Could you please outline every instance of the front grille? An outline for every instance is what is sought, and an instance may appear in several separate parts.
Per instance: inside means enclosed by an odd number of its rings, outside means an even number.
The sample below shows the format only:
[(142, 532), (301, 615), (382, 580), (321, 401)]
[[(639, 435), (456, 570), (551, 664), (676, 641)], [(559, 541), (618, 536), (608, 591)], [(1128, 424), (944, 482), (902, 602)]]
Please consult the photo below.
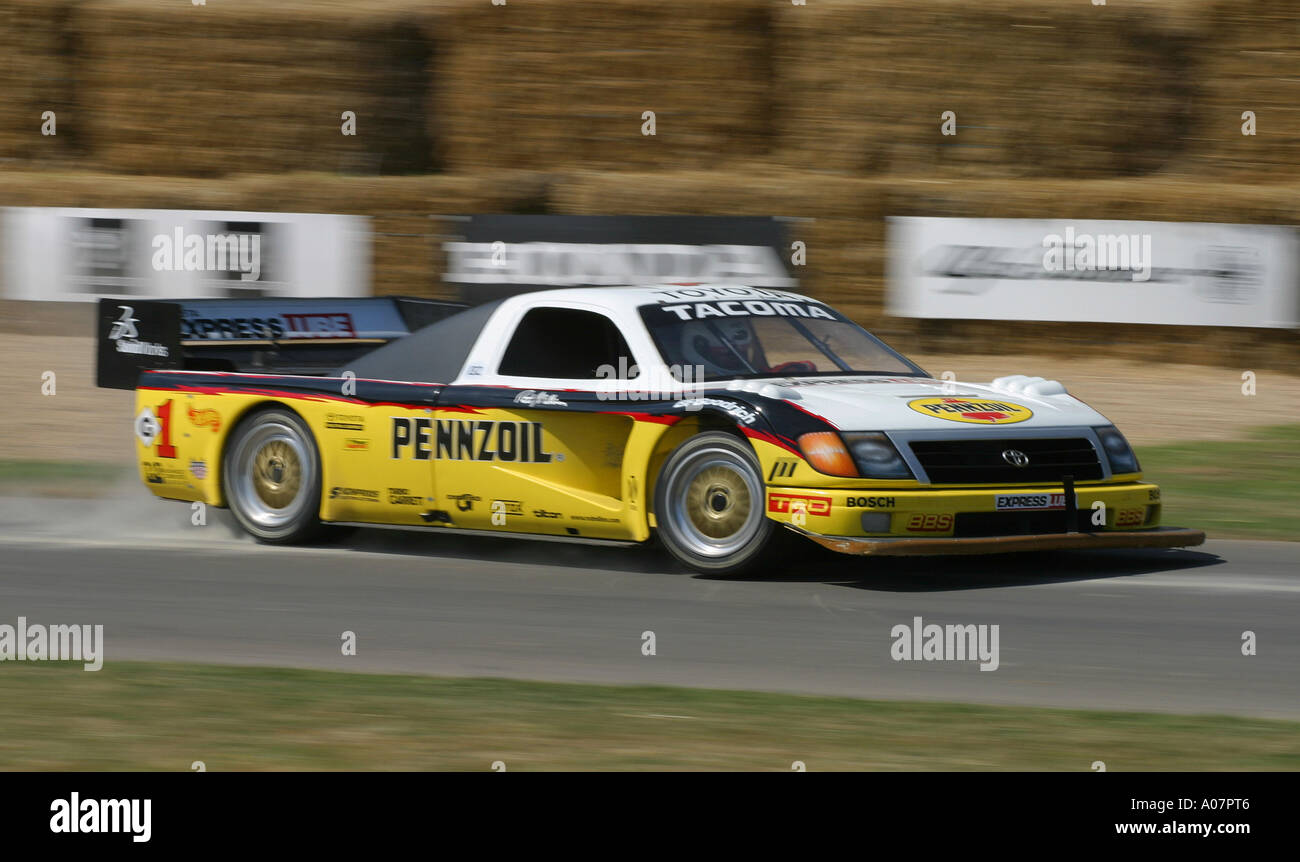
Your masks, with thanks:
[[(1059, 483), (1064, 475), (1072, 475), (1076, 481), (1101, 479), (1103, 475), (1097, 451), (1087, 438), (1022, 438), (1016, 439), (939, 440), (914, 441), (909, 444), (932, 484), (982, 484)], [(1029, 458), (1025, 467), (1016, 467), (1006, 462), (1002, 453), (1008, 450), (1017, 450)]]
[[(963, 513), (956, 514), (953, 537), (1009, 536), (1018, 535), (1068, 533), (1065, 510), (1047, 510), (1048, 511)], [(1092, 510), (1076, 511), (1074, 532), (1088, 532), (1098, 530), (1091, 523)]]

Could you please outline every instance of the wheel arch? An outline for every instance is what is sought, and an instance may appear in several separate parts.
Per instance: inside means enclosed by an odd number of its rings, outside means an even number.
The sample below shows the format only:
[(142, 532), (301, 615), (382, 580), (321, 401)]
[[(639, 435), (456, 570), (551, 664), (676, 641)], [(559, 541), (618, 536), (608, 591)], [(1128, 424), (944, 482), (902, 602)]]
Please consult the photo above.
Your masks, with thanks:
[(722, 432), (731, 434), (743, 442), (753, 452), (753, 447), (740, 424), (732, 417), (715, 408), (707, 408), (687, 416), (670, 427), (656, 442), (645, 465), (646, 486), (645, 490), (646, 510), (649, 527), (656, 527), (655, 496), (663, 466), (674, 450), (691, 437), (708, 432)]
[(321, 472), (323, 486), (326, 479), (326, 464), (321, 456), (320, 443), (309, 419), (283, 399), (271, 398), (260, 398), (240, 405), (232, 413), (226, 422), (226, 426), (215, 442), (215, 451), (210, 459), (211, 493), (216, 498), (208, 503), (221, 508), (228, 508), (229, 502), (225, 496), (224, 484), (225, 460), (231, 442), (236, 439), (236, 434), (255, 414), (272, 409), (280, 409), (292, 414), (301, 421), (312, 438), (317, 450), (318, 468)]

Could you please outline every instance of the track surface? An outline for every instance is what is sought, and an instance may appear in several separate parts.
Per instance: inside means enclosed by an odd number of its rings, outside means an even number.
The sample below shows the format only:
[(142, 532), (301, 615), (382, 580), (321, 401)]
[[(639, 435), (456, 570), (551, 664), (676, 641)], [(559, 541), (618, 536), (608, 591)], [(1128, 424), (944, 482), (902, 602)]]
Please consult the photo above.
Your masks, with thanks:
[[(667, 684), (852, 696), (1300, 718), (1300, 543), (1217, 542), (1189, 551), (1101, 551), (976, 558), (865, 560), (840, 557), (812, 548), (787, 574), (770, 579), (720, 580), (683, 573), (655, 551), (362, 530), (336, 545), (304, 549), (259, 546), (236, 534), (220, 512), (207, 527), (190, 526), (188, 507), (130, 495), (129, 501), (0, 500), (0, 622), (104, 624), (107, 659), (150, 659), (631, 684)], [(975, 662), (893, 662), (891, 628), (918, 616), (926, 623), (1000, 625), (1000, 668), (982, 673)], [(1258, 656), (1241, 655), (1241, 634), (1248, 629), (1258, 636)], [(342, 632), (357, 633), (358, 656), (341, 656)], [(642, 656), (642, 632), (655, 633), (657, 655)]]

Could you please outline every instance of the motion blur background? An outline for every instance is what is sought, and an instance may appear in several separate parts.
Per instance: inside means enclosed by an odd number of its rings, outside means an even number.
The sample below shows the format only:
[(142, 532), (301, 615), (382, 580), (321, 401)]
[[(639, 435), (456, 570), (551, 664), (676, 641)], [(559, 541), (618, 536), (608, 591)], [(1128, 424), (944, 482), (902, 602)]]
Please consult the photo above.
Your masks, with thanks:
[[(801, 285), (887, 337), (906, 335), (909, 347), (940, 351), (1103, 348), (1111, 356), (1286, 368), (1300, 355), (1293, 330), (904, 320), (884, 314), (886, 216), (1112, 219), (1297, 224), (1300, 217), (1300, 17), (1289, 0), (1127, 0), (1103, 6), (1054, 0), (817, 0), (801, 6), (782, 0), (517, 0), (376, 0), (372, 2), (216, 0), (200, 7), (178, 0), (0, 0), (0, 206), (114, 207), (350, 213), (373, 219), (373, 291), (435, 297), (452, 293), (442, 282), (444, 215), (486, 213), (770, 215), (809, 219), (790, 235), (808, 245)], [(342, 111), (356, 112), (357, 135), (340, 134)], [(44, 111), (56, 112), (57, 136), (40, 135)], [(958, 134), (939, 133), (944, 111), (956, 113)], [(1247, 109), (1257, 115), (1258, 135), (1240, 133)], [(641, 134), (644, 111), (656, 112), (657, 133)]]

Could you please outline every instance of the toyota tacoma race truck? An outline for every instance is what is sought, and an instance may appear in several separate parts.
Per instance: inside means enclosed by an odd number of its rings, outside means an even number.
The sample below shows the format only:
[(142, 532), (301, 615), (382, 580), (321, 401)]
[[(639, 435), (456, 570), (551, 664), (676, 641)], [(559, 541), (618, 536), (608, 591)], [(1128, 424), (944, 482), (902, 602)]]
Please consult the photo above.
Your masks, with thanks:
[(156, 496), (229, 508), (243, 528), (263, 542), (307, 542), (332, 523), (503, 534), (602, 543), (643, 543), (655, 535), (677, 559), (699, 572), (736, 574), (776, 558), (775, 545), (805, 539), (847, 554), (920, 555), (1081, 548), (1183, 547), (1205, 541), (1201, 531), (1161, 526), (1161, 489), (1143, 478), (1137, 457), (1119, 430), (1055, 381), (1018, 375), (978, 384), (938, 380), (823, 302), (790, 292), (738, 286), (662, 285), (539, 290), (476, 306), (400, 298), (137, 301), (100, 300), (98, 383), (136, 391), (134, 435), (142, 481)]

